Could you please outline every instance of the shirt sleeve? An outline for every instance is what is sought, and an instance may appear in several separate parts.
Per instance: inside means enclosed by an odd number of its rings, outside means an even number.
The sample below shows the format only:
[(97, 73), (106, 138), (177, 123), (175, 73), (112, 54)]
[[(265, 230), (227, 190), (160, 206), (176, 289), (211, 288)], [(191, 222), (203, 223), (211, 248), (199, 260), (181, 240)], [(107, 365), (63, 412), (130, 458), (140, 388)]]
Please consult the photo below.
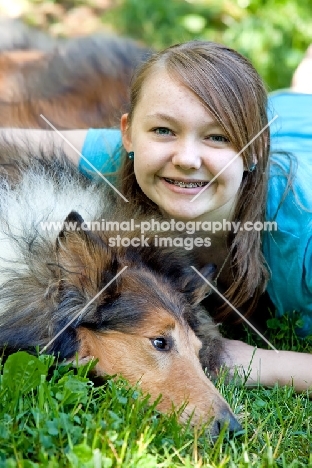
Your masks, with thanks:
[[(290, 90), (283, 90), (270, 94), (268, 118), (272, 115), (278, 116), (271, 126), (271, 163), (266, 215), (268, 220), (274, 219), (277, 223), (278, 231), (264, 234), (263, 250), (272, 275), (267, 288), (279, 316), (295, 311), (299, 313), (299, 319), (296, 330), (299, 336), (312, 336), (312, 181), (312, 121), (311, 117), (312, 95), (295, 93)], [(287, 192), (287, 175), (292, 170), (291, 184)]]
[(122, 148), (121, 133), (119, 129), (89, 129), (84, 142), (82, 150), (82, 154), (79, 163), (79, 170), (87, 176), (96, 179), (102, 174), (110, 174), (115, 172), (119, 169), (121, 161), (121, 152)]
[(305, 307), (300, 316), (300, 320), (299, 325), (296, 331), (299, 336), (306, 337), (312, 337), (312, 224), (311, 224), (309, 232), (310, 237), (307, 243), (304, 257), (303, 270), (303, 277), (305, 301)]
[(304, 273), (307, 290), (308, 294), (309, 292), (311, 296), (311, 310), (312, 308), (312, 222), (309, 231), (309, 233), (310, 237), (308, 241), (306, 250), (304, 258)]

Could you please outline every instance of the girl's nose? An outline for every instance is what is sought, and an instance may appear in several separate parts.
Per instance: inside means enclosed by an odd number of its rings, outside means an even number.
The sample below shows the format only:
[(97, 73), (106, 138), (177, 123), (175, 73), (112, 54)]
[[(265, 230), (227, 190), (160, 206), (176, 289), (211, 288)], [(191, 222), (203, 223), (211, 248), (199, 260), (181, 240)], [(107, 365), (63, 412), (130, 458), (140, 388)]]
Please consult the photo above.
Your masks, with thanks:
[(173, 165), (178, 166), (185, 170), (195, 169), (199, 169), (201, 166), (201, 159), (198, 146), (195, 144), (186, 143), (178, 145), (176, 149), (172, 158)]

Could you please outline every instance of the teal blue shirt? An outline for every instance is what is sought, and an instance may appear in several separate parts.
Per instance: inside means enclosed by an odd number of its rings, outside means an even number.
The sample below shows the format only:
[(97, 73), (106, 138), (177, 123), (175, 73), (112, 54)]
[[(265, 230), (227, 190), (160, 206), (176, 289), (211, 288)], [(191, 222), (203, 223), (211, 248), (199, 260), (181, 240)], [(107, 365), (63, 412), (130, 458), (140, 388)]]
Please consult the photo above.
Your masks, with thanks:
[[(302, 336), (312, 335), (312, 94), (299, 94), (286, 90), (271, 94), (269, 102), (269, 118), (276, 114), (280, 116), (271, 125), (271, 162), (270, 175), (267, 200), (266, 219), (269, 221), (276, 220), (278, 231), (264, 232), (263, 243), (263, 250), (271, 275), (267, 290), (279, 316), (296, 310), (301, 314), (303, 326), (297, 332)], [(119, 167), (120, 161), (121, 138), (119, 130), (105, 129), (89, 129), (82, 151), (83, 156), (91, 162), (93, 167), (89, 167), (85, 160), (80, 159), (80, 168), (83, 172), (94, 175), (94, 168), (105, 173), (114, 171)], [(277, 151), (291, 152), (297, 159), (297, 169), (291, 190), (288, 191), (286, 197), (280, 206), (287, 182), (286, 176), (289, 172), (291, 158), (287, 157), (283, 154), (278, 154)]]
[(82, 149), (82, 157), (79, 162), (79, 168), (84, 174), (93, 178), (99, 178), (98, 172), (105, 174), (113, 173), (119, 168), (120, 164), (121, 150), (122, 146), (120, 130), (114, 129), (89, 129)]
[[(271, 164), (267, 201), (267, 220), (276, 219), (278, 231), (264, 234), (263, 251), (271, 272), (271, 278), (266, 288), (279, 316), (294, 310), (300, 312), (303, 325), (297, 332), (303, 336), (312, 335), (312, 94), (301, 94), (292, 92), (288, 90), (283, 90), (271, 94), (269, 104), (269, 113), (280, 116), (271, 125), (271, 161), (278, 164)], [(292, 160), (297, 167), (291, 190), (288, 191), (285, 199), (279, 207), (287, 182), (285, 175), (289, 172), (291, 158), (287, 158), (284, 154), (278, 154), (277, 151), (286, 151), (296, 156)]]

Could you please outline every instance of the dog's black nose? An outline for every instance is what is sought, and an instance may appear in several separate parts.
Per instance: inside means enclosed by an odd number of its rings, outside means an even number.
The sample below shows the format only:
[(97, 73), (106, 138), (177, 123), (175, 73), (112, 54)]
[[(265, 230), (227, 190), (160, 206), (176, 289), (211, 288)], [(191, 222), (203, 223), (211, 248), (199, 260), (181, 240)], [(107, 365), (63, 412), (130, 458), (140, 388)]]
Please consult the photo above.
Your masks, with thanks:
[(238, 434), (239, 432), (243, 431), (241, 424), (237, 420), (233, 414), (226, 408), (221, 410), (213, 422), (210, 430), (211, 436), (215, 439), (220, 433), (222, 428), (226, 425), (226, 428), (229, 435), (231, 437)]

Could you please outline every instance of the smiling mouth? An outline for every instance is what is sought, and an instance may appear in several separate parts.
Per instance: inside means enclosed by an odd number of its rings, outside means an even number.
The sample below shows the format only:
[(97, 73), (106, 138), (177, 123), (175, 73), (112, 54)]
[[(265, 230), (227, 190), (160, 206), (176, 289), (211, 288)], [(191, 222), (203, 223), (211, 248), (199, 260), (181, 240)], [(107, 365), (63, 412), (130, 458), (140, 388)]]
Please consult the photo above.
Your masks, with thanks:
[(185, 182), (167, 178), (164, 178), (165, 181), (173, 185), (183, 188), (195, 188), (207, 186), (208, 182), (200, 181), (196, 182), (196, 181)]

